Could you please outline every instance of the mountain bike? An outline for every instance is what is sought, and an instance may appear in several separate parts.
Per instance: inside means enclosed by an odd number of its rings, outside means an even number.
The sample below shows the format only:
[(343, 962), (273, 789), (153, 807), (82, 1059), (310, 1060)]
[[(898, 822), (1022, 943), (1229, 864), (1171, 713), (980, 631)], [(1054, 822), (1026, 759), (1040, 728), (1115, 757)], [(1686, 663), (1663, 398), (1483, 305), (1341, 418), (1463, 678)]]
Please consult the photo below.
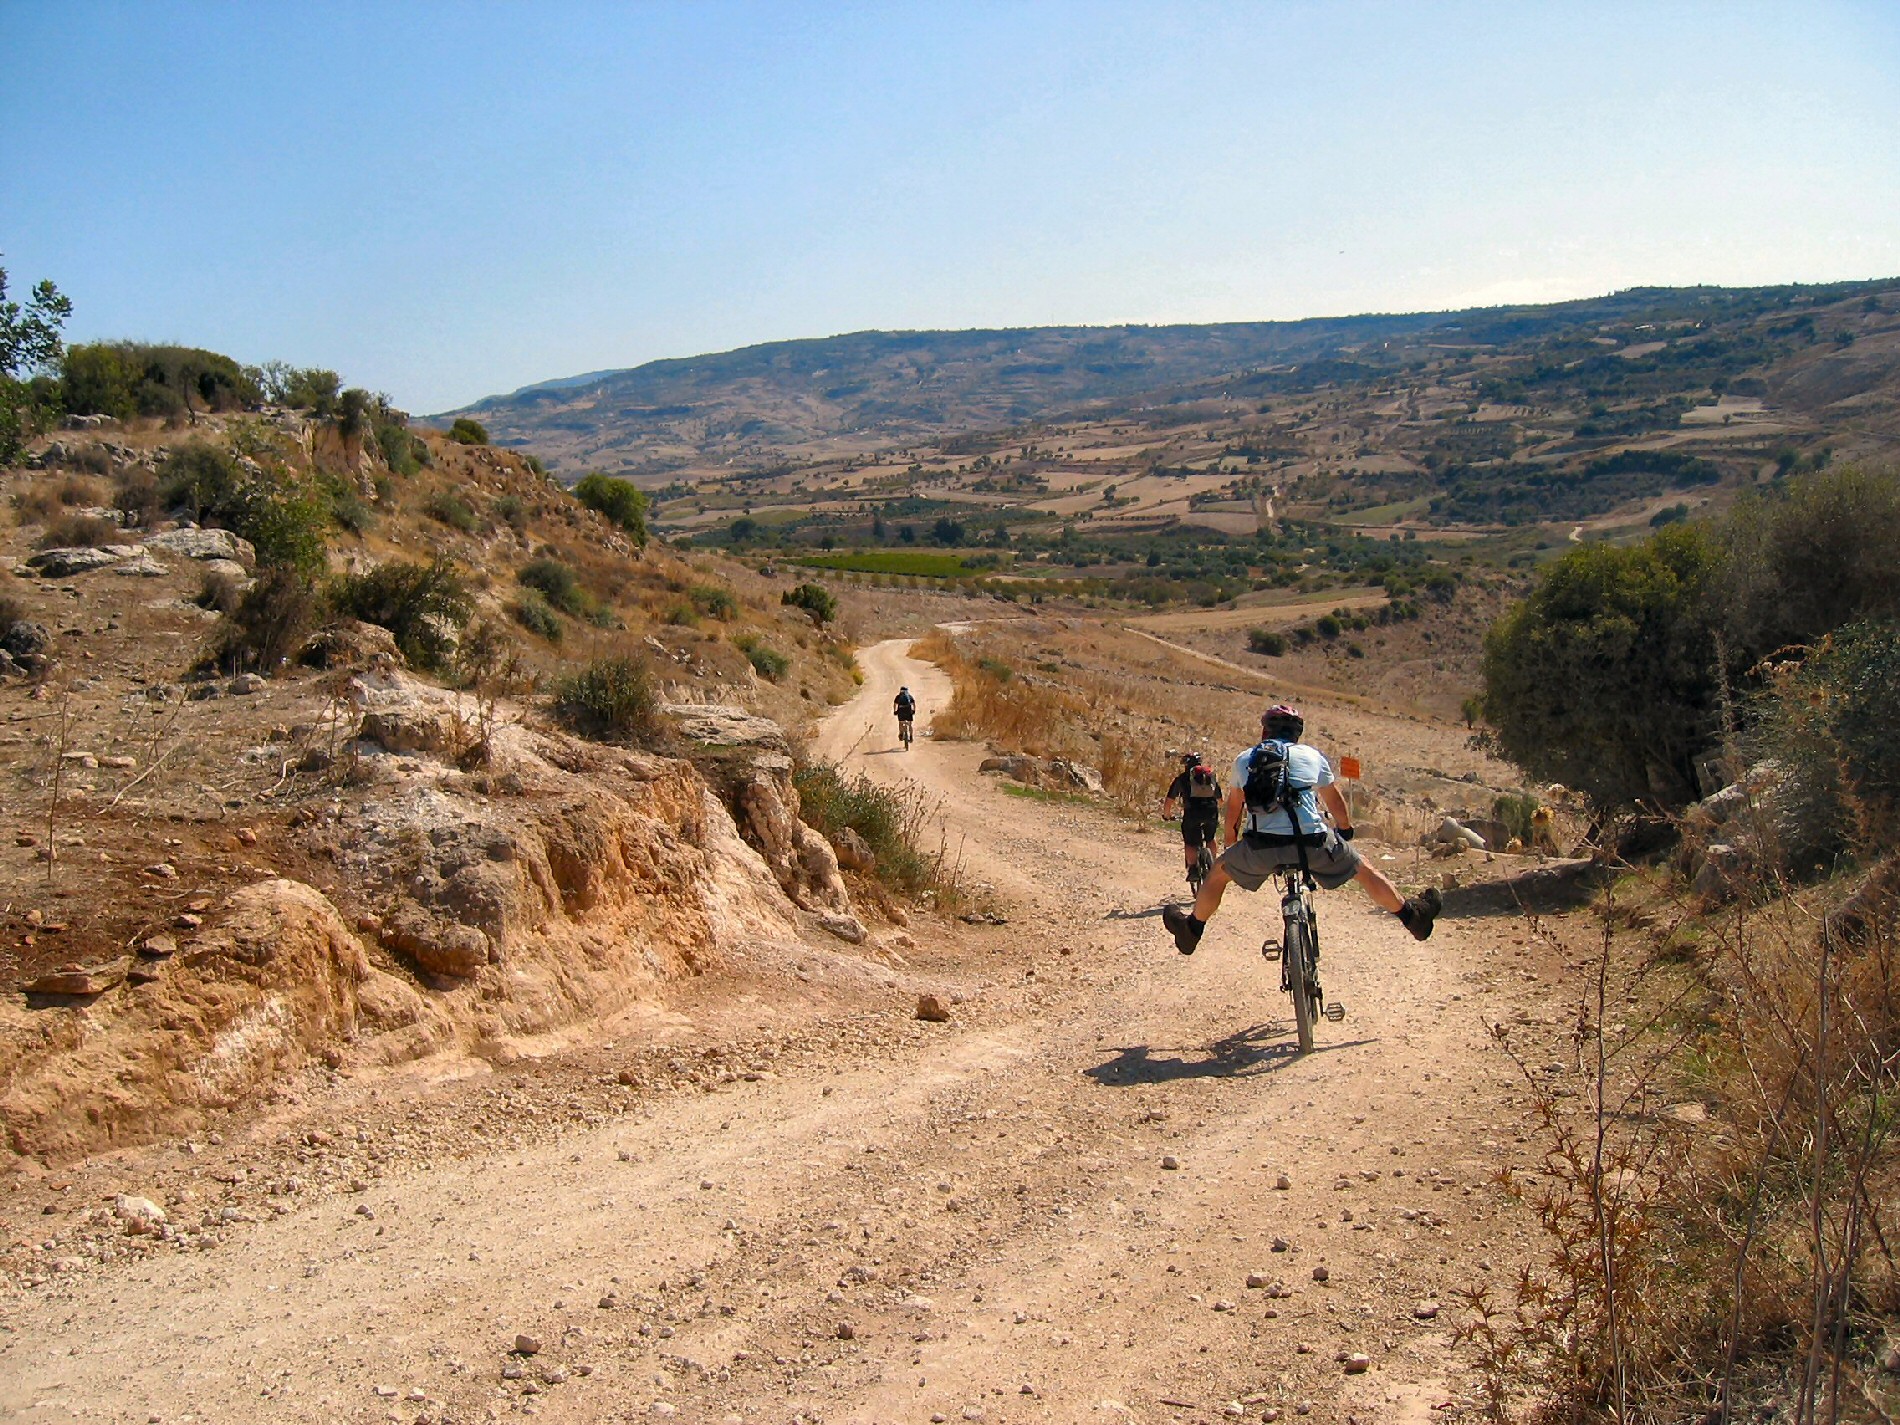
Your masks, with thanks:
[(1211, 849), (1205, 842), (1198, 847), (1194, 865), (1187, 871), (1187, 879), (1193, 894), (1197, 896), (1203, 884), (1211, 874), (1214, 863)]
[(1281, 967), (1281, 989), (1292, 997), (1299, 1052), (1310, 1052), (1313, 1046), (1314, 1026), (1319, 1017), (1337, 1023), (1345, 1017), (1343, 1004), (1325, 1002), (1318, 975), (1319, 945), (1316, 914), (1311, 896), (1317, 883), (1298, 866), (1287, 866), (1278, 872), (1282, 884), (1283, 938), (1280, 946), (1268, 939), (1261, 950), (1267, 960), (1279, 960)]
[(913, 730), (912, 719), (899, 719), (899, 726), (900, 743), (907, 752), (910, 748), (913, 740)]

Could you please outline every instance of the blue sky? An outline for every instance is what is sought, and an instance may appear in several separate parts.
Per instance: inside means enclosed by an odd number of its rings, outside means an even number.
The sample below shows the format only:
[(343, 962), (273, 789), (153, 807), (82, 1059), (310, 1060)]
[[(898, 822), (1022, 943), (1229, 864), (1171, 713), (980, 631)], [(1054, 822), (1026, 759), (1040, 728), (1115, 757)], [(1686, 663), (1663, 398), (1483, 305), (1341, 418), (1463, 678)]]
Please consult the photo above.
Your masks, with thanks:
[(1260, 319), (1557, 299), (1641, 284), (1752, 283), (1900, 275), (1900, 3), (1120, 4), (105, 4), (0, 0), (0, 256), (16, 287), (51, 276), (77, 303), (69, 336), (167, 339), (332, 368), (422, 414), (545, 378), (770, 340), (861, 329)]

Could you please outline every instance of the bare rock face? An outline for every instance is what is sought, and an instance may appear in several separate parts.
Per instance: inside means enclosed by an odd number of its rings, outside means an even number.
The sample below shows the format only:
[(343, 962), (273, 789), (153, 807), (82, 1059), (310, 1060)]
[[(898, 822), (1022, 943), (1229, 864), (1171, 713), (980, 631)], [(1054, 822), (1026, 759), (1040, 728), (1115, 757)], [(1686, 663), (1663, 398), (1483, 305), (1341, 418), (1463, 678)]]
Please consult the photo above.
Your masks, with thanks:
[(443, 917), (431, 915), (417, 907), (409, 907), (382, 930), (382, 942), (430, 973), (455, 979), (471, 979), (489, 964), (491, 955), (488, 937), (478, 929)]
[(244, 1102), (355, 1025), (358, 989), (374, 975), (359, 944), (321, 893), (302, 883), (279, 879), (260, 882), (236, 892), (216, 930), (187, 940), (155, 982), (97, 997), (81, 1015), (62, 1011), (53, 1020), (15, 1003), (0, 1003), (0, 1056), (11, 1070), (0, 1108), (12, 1151), (58, 1159), (162, 1131), (188, 1131), (202, 1122), (206, 1111)]
[(761, 758), (740, 790), (737, 799), (741, 829), (759, 850), (785, 893), (804, 910), (851, 915), (853, 907), (839, 870), (838, 857), (824, 837), (798, 819), (798, 792), (791, 782), (789, 761)]

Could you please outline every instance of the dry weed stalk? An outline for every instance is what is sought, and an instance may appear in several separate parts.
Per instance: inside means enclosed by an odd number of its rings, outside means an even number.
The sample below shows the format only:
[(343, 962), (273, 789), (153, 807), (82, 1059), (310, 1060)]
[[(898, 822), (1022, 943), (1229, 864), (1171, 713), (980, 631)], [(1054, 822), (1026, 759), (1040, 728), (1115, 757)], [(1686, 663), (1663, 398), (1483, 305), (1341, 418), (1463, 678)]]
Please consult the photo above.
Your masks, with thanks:
[[(1891, 1146), (1900, 1054), (1900, 971), (1891, 910), (1851, 942), (1784, 887), (1771, 915), (1738, 909), (1720, 946), (1685, 965), (1675, 947), (1702, 924), (1679, 906), (1654, 955), (1634, 954), (1622, 926), (1647, 920), (1620, 907), (1613, 887), (1602, 904), (1603, 933), (1573, 1034), (1584, 1090), (1573, 1099), (1530, 1065), (1501, 1024), (1494, 1032), (1529, 1087), (1547, 1181), (1535, 1200), (1549, 1255), (1521, 1273), (1505, 1302), (1483, 1289), (1465, 1294), (1474, 1315), (1459, 1337), (1475, 1349), (1493, 1419), (1528, 1397), (1547, 1418), (1630, 1421), (1733, 1420), (1748, 1403), (1803, 1425), (1834, 1423), (1849, 1398), (1885, 1418), (1866, 1359), (1870, 1318), (1900, 1307), (1897, 1273), (1881, 1209), (1897, 1178)], [(1672, 1097), (1699, 1097), (1712, 1112), (1708, 1128), (1679, 1122), (1656, 1106)]]

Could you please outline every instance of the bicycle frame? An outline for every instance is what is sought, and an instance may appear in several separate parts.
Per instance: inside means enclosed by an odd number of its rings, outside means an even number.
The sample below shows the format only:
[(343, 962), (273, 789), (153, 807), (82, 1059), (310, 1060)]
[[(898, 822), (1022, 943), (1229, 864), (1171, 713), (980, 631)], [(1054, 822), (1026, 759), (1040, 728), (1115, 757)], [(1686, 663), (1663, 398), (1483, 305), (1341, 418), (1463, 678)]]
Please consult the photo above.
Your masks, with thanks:
[(1313, 1048), (1314, 1025), (1320, 1017), (1336, 1023), (1344, 1017), (1343, 1006), (1325, 1002), (1318, 975), (1319, 945), (1316, 916), (1311, 895), (1318, 888), (1311, 875), (1299, 866), (1288, 866), (1277, 872), (1283, 888), (1282, 904), (1283, 936), (1279, 948), (1270, 941), (1263, 945), (1263, 954), (1281, 961), (1281, 989), (1292, 998), (1299, 1052), (1309, 1052)]

